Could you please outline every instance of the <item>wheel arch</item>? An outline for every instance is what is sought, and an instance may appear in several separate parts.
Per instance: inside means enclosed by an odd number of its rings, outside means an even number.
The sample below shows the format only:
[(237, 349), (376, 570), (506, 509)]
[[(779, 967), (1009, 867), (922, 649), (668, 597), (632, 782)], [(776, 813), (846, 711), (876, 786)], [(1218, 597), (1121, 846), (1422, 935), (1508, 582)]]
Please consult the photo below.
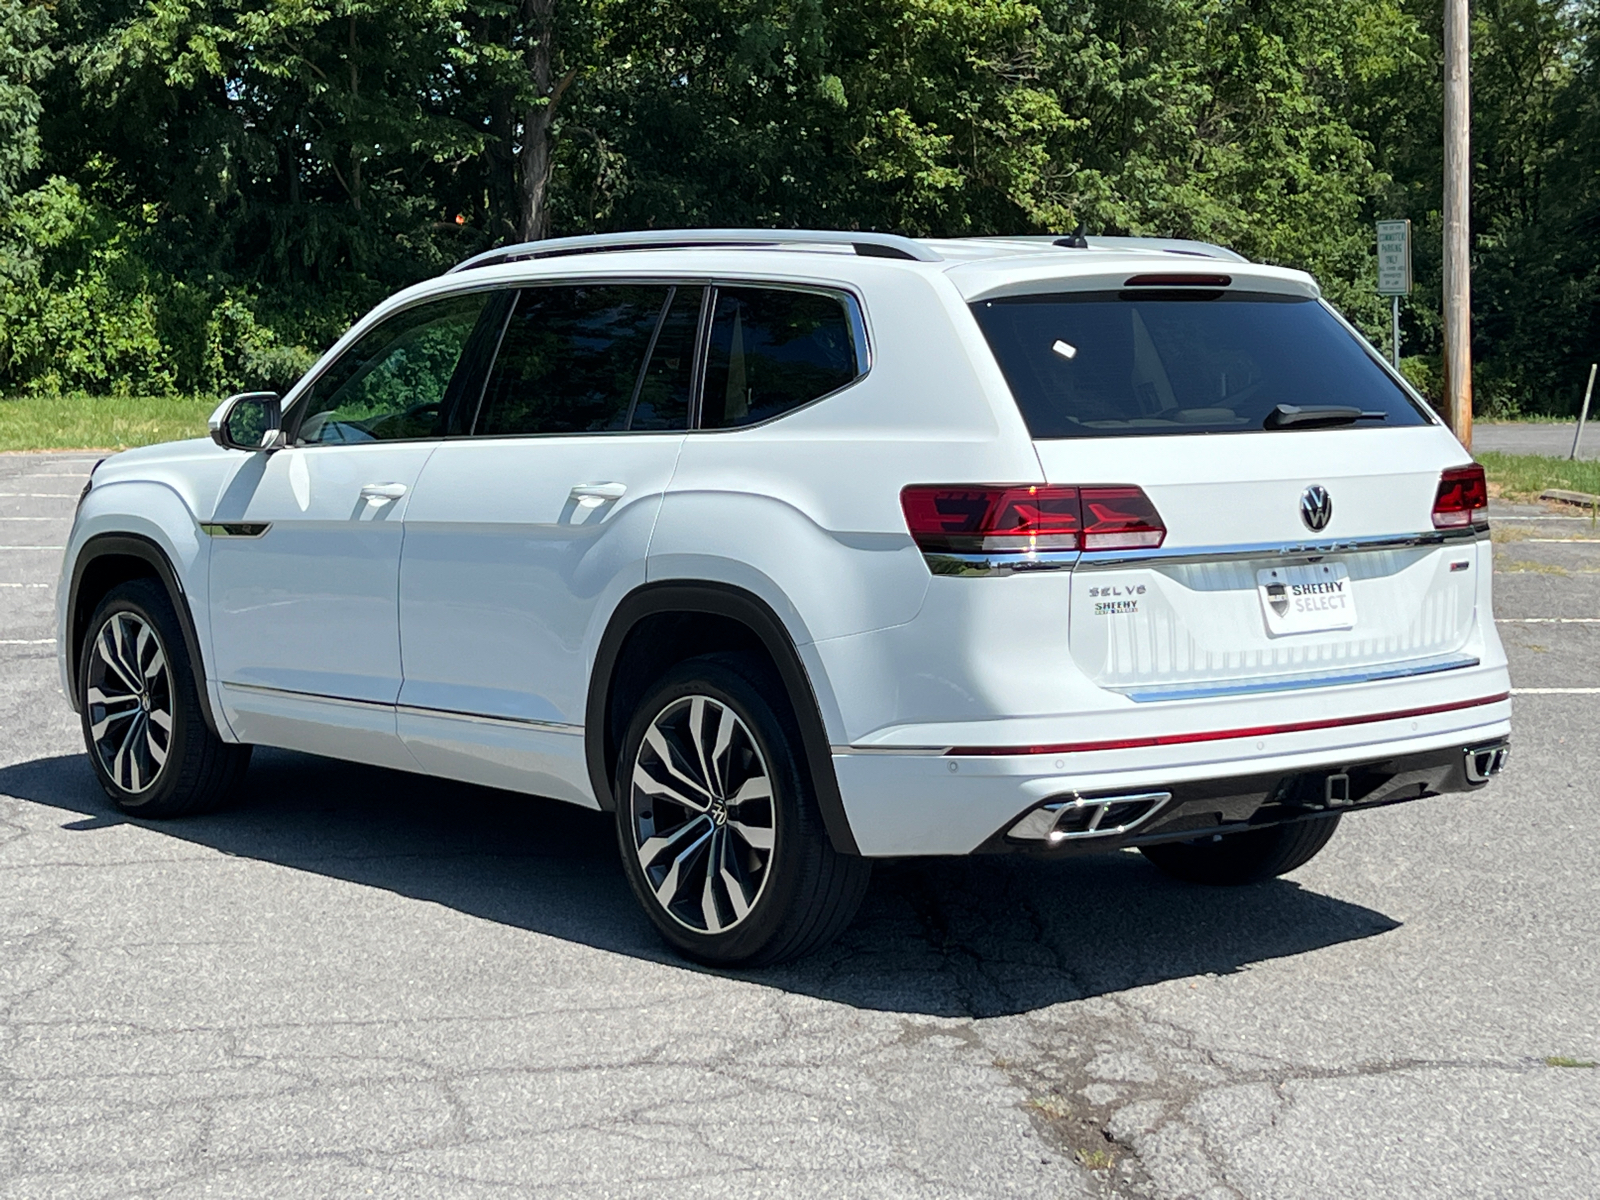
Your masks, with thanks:
[(154, 578), (165, 588), (178, 620), (206, 726), (213, 735), (222, 736), (211, 708), (204, 661), (194, 620), (180, 579), (163, 549), (153, 540), (134, 533), (105, 533), (88, 538), (74, 562), (70, 580), (65, 633), (69, 640), (65, 649), (69, 680), (68, 699), (75, 712), (80, 710), (76, 684), (81, 667), (82, 642), (95, 607), (115, 585), (140, 578)]
[[(590, 678), (585, 717), (585, 758), (595, 796), (604, 810), (615, 811), (613, 768), (626, 720), (650, 683), (672, 664), (717, 649), (760, 651), (771, 661), (784, 686), (801, 735), (804, 760), (829, 837), (837, 853), (860, 855), (846, 814), (832, 762), (829, 740), (811, 680), (790, 633), (770, 606), (753, 593), (726, 583), (667, 581), (643, 585), (625, 596), (614, 611), (599, 644)], [(672, 638), (648, 639), (649, 633), (672, 633)]]

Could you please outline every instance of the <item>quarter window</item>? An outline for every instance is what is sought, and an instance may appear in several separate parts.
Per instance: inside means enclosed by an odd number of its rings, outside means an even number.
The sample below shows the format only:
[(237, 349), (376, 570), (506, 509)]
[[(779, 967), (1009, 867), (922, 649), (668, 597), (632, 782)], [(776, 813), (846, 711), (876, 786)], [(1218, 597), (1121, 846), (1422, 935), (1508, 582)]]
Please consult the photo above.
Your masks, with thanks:
[(641, 374), (657, 326), (675, 291), (668, 287), (594, 285), (525, 288), (518, 296), (486, 386), (475, 431), (478, 436), (590, 433), (627, 430)]
[(479, 292), (420, 304), (395, 314), (364, 335), (315, 380), (305, 397), (297, 437), (301, 444), (333, 444), (438, 437), (443, 435), (451, 384), (472, 331), (487, 300), (487, 293)]
[(846, 301), (835, 295), (784, 289), (719, 287), (710, 331), (700, 425), (707, 429), (743, 426), (770, 419), (837, 390), (857, 378), (865, 368), (857, 353), (857, 340)]

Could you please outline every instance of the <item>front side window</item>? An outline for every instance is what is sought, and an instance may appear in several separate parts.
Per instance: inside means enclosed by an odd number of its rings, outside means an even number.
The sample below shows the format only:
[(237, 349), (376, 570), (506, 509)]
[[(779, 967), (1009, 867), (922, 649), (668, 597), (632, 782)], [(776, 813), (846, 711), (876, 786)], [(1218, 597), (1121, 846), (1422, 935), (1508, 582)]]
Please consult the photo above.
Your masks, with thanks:
[(1315, 299), (1277, 294), (1172, 288), (1147, 295), (1130, 289), (1119, 292), (1056, 293), (977, 302), (972, 308), (1034, 439), (1259, 431), (1276, 406), (1347, 406), (1384, 414), (1384, 426), (1426, 424), (1423, 413), (1338, 320)]
[[(614, 432), (628, 429), (647, 353), (675, 289), (665, 286), (603, 285), (557, 285), (522, 289), (509, 318), (483, 396), (475, 431), (478, 436), (496, 436)], [(659, 420), (673, 419), (663, 407)], [(657, 419), (653, 399), (649, 417)]]
[(423, 303), (396, 313), (369, 331), (314, 381), (303, 402), (297, 437), (300, 444), (340, 444), (443, 436), (450, 389), (464, 350), (486, 302), (488, 293), (479, 292)]
[(702, 398), (701, 427), (708, 429), (738, 427), (770, 419), (844, 387), (865, 371), (847, 301), (836, 295), (785, 289), (747, 287), (719, 287), (710, 329)]

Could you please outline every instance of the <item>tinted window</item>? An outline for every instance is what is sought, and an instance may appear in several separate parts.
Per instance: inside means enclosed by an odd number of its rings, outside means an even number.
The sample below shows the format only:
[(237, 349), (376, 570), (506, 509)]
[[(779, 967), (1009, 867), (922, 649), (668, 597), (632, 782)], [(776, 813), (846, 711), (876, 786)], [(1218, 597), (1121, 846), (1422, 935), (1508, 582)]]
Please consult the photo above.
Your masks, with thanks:
[(1350, 406), (1387, 413), (1386, 426), (1425, 424), (1421, 412), (1348, 331), (1317, 301), (1300, 297), (1211, 291), (1175, 295), (1173, 290), (1150, 296), (1131, 292), (1060, 294), (980, 302), (972, 307), (1034, 438), (1052, 438), (1257, 430), (1277, 404)]
[(631, 405), (650, 341), (673, 289), (667, 287), (609, 286), (557, 286), (523, 289), (508, 321), (483, 397), (475, 432), (481, 436), (619, 431), (626, 429)]
[(702, 428), (741, 426), (772, 418), (845, 386), (861, 373), (850, 315), (842, 298), (815, 293), (761, 288), (719, 288), (710, 333), (701, 417)]
[(488, 294), (482, 292), (424, 303), (395, 314), (367, 333), (316, 379), (302, 403), (298, 439), (303, 443), (347, 443), (442, 436), (451, 381)]
[(679, 430), (687, 428), (694, 351), (704, 288), (698, 287), (677, 287), (652, 347), (648, 365), (640, 382), (629, 428), (633, 430)]

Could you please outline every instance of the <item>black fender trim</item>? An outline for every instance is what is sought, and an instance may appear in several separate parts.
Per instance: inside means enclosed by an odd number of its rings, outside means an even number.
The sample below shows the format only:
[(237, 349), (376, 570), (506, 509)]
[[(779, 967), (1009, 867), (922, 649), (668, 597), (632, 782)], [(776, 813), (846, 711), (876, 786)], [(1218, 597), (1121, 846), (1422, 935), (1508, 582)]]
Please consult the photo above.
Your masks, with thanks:
[(618, 658), (630, 632), (643, 618), (664, 613), (703, 614), (731, 619), (747, 627), (762, 644), (778, 669), (801, 733), (806, 763), (830, 841), (837, 852), (858, 857), (860, 852), (848, 820), (832, 762), (830, 744), (807, 671), (785, 626), (767, 603), (748, 591), (720, 583), (670, 581), (643, 585), (620, 601), (602, 638), (591, 674), (586, 710), (586, 762), (594, 792), (603, 809), (615, 812), (608, 741), (608, 710)]
[(204, 663), (187, 597), (176, 573), (164, 552), (156, 542), (140, 534), (98, 534), (86, 541), (73, 565), (67, 612), (71, 640), (66, 650), (72, 688), (67, 699), (75, 711), (80, 711), (77, 694), (82, 638), (79, 624), (91, 614), (80, 612), (80, 586), (89, 567), (97, 560), (113, 556), (136, 558), (149, 565), (168, 593), (182, 631), (184, 646), (195, 679), (202, 715), (209, 731), (227, 742), (234, 739), (222, 735), (211, 708)]

